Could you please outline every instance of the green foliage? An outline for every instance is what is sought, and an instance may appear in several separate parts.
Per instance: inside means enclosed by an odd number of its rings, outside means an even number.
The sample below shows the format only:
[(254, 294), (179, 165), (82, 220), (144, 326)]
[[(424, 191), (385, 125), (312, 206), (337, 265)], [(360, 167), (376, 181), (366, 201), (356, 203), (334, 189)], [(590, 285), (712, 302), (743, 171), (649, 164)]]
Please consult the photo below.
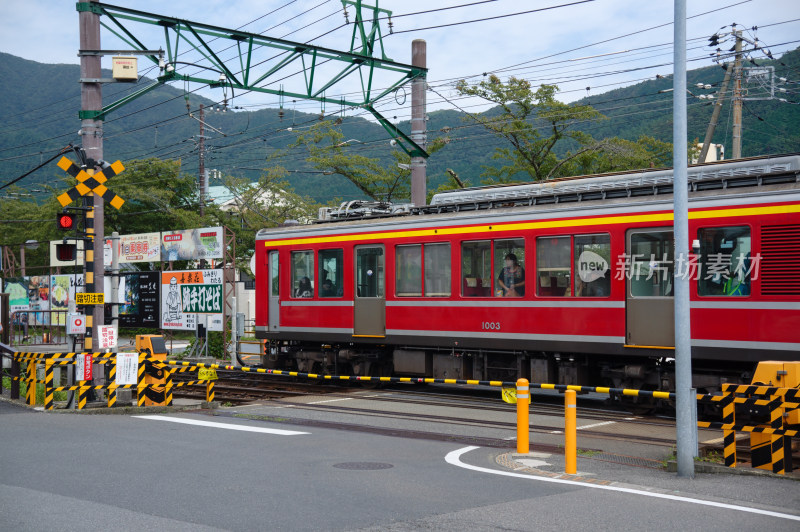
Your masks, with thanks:
[[(667, 144), (645, 136), (634, 142), (616, 137), (597, 141), (589, 134), (578, 129), (588, 123), (606, 118), (589, 104), (566, 104), (554, 99), (558, 88), (553, 85), (543, 85), (534, 91), (529, 81), (512, 77), (505, 83), (493, 74), (488, 79), (471, 86), (464, 79), (457, 83), (456, 89), (462, 95), (479, 97), (499, 105), (501, 111), (499, 115), (487, 119), (469, 116), (509, 144), (495, 148), (493, 159), (503, 162), (500, 167), (486, 166), (482, 175), (487, 183), (517, 181), (526, 173), (534, 182), (557, 177), (632, 169), (652, 166), (664, 159), (665, 153), (672, 151)], [(564, 145), (573, 147), (560, 155), (555, 150)]]

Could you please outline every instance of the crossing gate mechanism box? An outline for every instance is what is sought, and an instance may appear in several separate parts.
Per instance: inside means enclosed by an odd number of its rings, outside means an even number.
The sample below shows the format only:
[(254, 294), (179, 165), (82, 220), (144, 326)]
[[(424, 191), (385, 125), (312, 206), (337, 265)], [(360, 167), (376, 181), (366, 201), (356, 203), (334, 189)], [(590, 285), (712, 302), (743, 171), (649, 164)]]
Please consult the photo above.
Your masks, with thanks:
[(122, 81), (138, 81), (138, 70), (137, 63), (138, 61), (136, 57), (114, 56), (112, 59), (112, 76), (115, 80)]
[[(166, 377), (165, 370), (148, 364), (145, 375), (145, 382), (149, 387), (146, 389), (145, 406), (164, 406), (166, 399)], [(141, 353), (145, 353), (151, 356), (151, 358), (160, 362), (165, 362), (168, 354), (163, 336), (159, 335), (137, 335), (136, 340), (136, 350)]]

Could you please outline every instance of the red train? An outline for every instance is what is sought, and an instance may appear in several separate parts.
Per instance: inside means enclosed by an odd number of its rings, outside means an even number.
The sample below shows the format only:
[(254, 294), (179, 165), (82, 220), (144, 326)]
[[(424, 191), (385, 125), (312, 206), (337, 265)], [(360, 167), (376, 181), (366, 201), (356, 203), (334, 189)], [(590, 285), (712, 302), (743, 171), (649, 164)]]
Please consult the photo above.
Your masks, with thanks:
[(512, 380), (522, 376), (538, 382), (658, 389), (673, 389), (673, 276), (690, 275), (693, 372), (695, 386), (704, 391), (715, 391), (723, 382), (748, 382), (758, 360), (797, 360), (800, 340), (800, 155), (795, 154), (690, 166), (690, 235), (694, 256), (687, 264), (675, 263), (672, 227), (672, 170), (653, 170), (564, 179), (547, 183), (475, 188), (437, 194), (424, 208), (352, 202), (337, 209), (322, 209), (319, 223), (261, 230), (256, 243), (256, 336), (269, 340), (263, 365), (309, 372), (383, 376), (393, 374), (459, 378)]

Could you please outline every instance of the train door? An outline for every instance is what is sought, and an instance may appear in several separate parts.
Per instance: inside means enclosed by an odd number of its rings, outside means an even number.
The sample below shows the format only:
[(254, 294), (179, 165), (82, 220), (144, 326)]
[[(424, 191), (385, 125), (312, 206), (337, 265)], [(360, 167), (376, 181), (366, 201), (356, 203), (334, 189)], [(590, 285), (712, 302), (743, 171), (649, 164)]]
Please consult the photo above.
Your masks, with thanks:
[(354, 329), (353, 336), (372, 337), (385, 337), (385, 285), (384, 248), (381, 244), (375, 246), (359, 246), (355, 248), (355, 285), (354, 308)]
[(674, 277), (674, 246), (672, 229), (661, 229), (628, 230), (626, 247), (630, 262), (630, 269), (627, 273), (626, 308), (626, 345), (635, 346), (674, 347)]
[(278, 251), (270, 251), (268, 256), (269, 278), (268, 327), (268, 331), (278, 331), (280, 306), (279, 293), (280, 280), (279, 271), (279, 255)]

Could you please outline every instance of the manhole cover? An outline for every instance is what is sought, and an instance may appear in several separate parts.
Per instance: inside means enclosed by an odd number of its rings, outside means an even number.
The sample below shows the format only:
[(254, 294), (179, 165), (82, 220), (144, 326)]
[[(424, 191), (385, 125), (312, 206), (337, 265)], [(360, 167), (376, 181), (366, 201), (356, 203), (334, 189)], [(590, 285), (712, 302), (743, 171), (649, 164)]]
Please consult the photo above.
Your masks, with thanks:
[(333, 464), (333, 467), (341, 469), (352, 470), (377, 470), (388, 469), (393, 467), (393, 465), (388, 463), (370, 462), (348, 462), (344, 463)]

